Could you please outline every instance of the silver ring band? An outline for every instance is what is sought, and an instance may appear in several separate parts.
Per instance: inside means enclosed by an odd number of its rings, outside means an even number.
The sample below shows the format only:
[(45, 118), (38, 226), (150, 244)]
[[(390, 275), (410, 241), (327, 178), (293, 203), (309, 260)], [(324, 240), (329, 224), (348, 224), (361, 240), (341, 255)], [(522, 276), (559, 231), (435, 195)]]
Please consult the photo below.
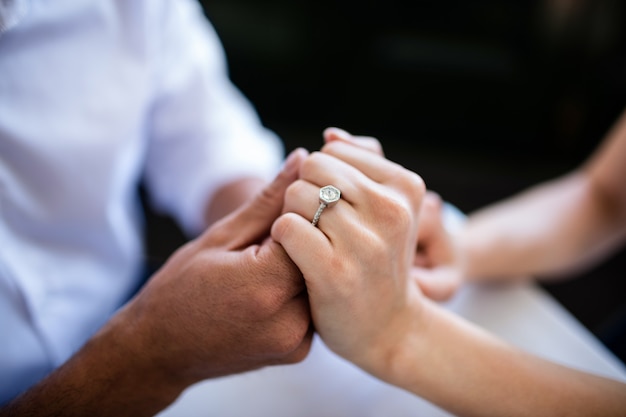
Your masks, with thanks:
[(331, 185), (327, 185), (327, 186), (320, 188), (319, 196), (319, 200), (320, 204), (315, 214), (311, 223), (313, 226), (317, 226), (322, 213), (325, 208), (336, 203), (341, 197), (341, 193), (339, 189)]
[(323, 211), (327, 206), (327, 204), (323, 203), (321, 203), (314, 216), (312, 221), (312, 225), (315, 226), (316, 226)]

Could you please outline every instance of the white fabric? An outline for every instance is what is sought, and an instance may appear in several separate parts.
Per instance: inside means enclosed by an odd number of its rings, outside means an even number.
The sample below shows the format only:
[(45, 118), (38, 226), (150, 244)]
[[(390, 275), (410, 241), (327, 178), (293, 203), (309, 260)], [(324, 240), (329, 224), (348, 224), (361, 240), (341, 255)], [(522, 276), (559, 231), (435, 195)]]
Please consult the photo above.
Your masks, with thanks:
[(262, 127), (252, 106), (228, 80), (225, 57), (219, 40), (194, 0), (0, 0), (0, 199), (0, 404), (66, 360), (119, 306), (137, 284), (142, 257), (141, 218), (137, 187), (143, 177), (154, 205), (176, 217), (190, 235), (199, 231), (204, 202), (218, 186), (237, 177), (253, 175), (269, 178), (275, 174), (284, 154), (280, 139)]

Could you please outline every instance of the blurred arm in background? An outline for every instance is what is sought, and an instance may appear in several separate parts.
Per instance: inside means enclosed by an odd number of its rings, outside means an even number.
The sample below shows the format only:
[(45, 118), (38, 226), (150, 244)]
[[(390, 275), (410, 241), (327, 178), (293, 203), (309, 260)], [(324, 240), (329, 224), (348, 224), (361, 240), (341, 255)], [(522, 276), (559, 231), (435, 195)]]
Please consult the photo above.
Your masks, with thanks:
[(426, 295), (436, 299), (447, 299), (462, 282), (500, 281), (531, 277), (558, 277), (599, 263), (623, 244), (626, 238), (626, 187), (623, 182), (626, 177), (626, 112), (617, 122), (597, 150), (577, 169), (553, 180), (538, 184), (512, 197), (470, 213), (465, 224), (458, 233), (451, 234), (446, 231), (442, 221), (441, 205), (438, 197), (432, 195), (426, 201), (416, 260), (415, 276)]

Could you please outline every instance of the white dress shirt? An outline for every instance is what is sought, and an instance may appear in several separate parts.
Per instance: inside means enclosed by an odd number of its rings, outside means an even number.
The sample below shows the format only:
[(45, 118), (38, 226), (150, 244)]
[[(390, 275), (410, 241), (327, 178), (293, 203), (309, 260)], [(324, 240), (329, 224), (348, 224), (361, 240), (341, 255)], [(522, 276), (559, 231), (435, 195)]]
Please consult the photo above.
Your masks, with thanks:
[(229, 81), (223, 50), (201, 7), (192, 0), (0, 0), (0, 404), (16, 395), (69, 358), (97, 330), (138, 285), (142, 261), (141, 216), (137, 187), (144, 180), (153, 205), (176, 218), (187, 233), (194, 234), (200, 230), (205, 201), (218, 186), (237, 177), (253, 175), (270, 179), (282, 161), (284, 148), (278, 137), (263, 128), (253, 107)]

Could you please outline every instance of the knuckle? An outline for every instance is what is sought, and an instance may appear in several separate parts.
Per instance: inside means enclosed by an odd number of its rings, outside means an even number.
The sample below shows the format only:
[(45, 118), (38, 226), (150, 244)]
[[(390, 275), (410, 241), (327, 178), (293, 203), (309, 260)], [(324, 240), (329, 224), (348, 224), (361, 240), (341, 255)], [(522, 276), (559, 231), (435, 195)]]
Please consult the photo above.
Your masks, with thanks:
[(301, 362), (307, 357), (310, 351), (311, 347), (311, 341), (305, 340), (292, 352), (285, 358), (284, 363), (289, 364), (293, 364)]
[(409, 230), (410, 226), (413, 222), (414, 215), (412, 210), (410, 210), (408, 206), (403, 204), (395, 204), (389, 212), (390, 220), (394, 222), (394, 230), (404, 231)]
[[(413, 203), (409, 201), (408, 197), (401, 193), (391, 193), (385, 194), (381, 191), (377, 191), (367, 200), (373, 202), (373, 212), (376, 219), (377, 226), (373, 235), (369, 236), (364, 235), (361, 239), (367, 239), (369, 247), (373, 250), (383, 250), (389, 244), (389, 240), (393, 240), (403, 238), (407, 232), (413, 230), (416, 219), (418, 214)], [(365, 234), (365, 229), (359, 232)]]
[(302, 337), (298, 333), (294, 332), (286, 332), (288, 333), (281, 336), (283, 337), (275, 338), (272, 349), (275, 354), (280, 357), (289, 357), (292, 353), (296, 351), (302, 342)]
[(426, 192), (426, 186), (423, 178), (416, 173), (408, 170), (407, 181), (408, 179), (408, 185), (414, 193), (422, 198)]
[[(261, 320), (270, 320), (282, 309), (284, 305), (292, 296), (286, 285), (276, 286), (265, 285), (264, 287), (258, 288), (251, 298), (251, 314)], [(276, 275), (275, 281), (281, 280), (283, 278)]]
[(274, 309), (275, 301), (270, 297), (265, 296), (264, 291), (257, 291), (248, 295), (246, 303), (240, 307), (245, 313), (246, 320), (263, 321), (267, 320), (268, 317), (271, 317)]
[(300, 169), (301, 176), (306, 178), (309, 174), (315, 171), (321, 162), (324, 158), (323, 154), (319, 151), (315, 151), (311, 153), (304, 161), (301, 166), (301, 171)]
[(271, 319), (281, 309), (283, 305), (290, 296), (285, 288), (268, 284), (270, 276), (263, 278), (257, 278), (259, 282), (256, 283), (245, 290), (246, 294), (242, 298), (246, 300), (245, 304), (246, 314), (250, 319), (263, 322)]
[(378, 154), (382, 155), (383, 153), (383, 148), (381, 143), (377, 138), (370, 136), (362, 136), (361, 139), (365, 145), (365, 147), (373, 151)]
[(276, 241), (281, 243), (282, 245), (286, 244), (292, 234), (292, 232), (295, 222), (295, 213), (285, 213), (279, 217), (275, 220), (272, 226), (271, 233), (272, 238)]
[(399, 193), (385, 194), (377, 190), (376, 192), (377, 196), (372, 196), (370, 201), (377, 201), (379, 205), (377, 208), (377, 215), (386, 223), (390, 225), (398, 225), (401, 227), (406, 226), (411, 220), (413, 211), (410, 207), (410, 195), (405, 193)]
[(424, 180), (417, 173), (410, 171), (405, 171), (404, 175), (401, 176), (401, 191), (407, 198), (407, 200), (411, 206), (417, 209), (422, 205), (427, 189)]
[(307, 346), (308, 340), (307, 336), (309, 327), (309, 320), (305, 322), (301, 320), (297, 321), (292, 319), (291, 323), (283, 323), (283, 326), (279, 326), (278, 334), (273, 338), (270, 350), (275, 356), (281, 358), (286, 361), (295, 360), (299, 357), (299, 351), (302, 350), (308, 351)]
[(323, 145), (322, 149), (321, 147), (321, 152), (328, 154), (336, 154), (341, 147), (346, 145), (338, 141), (332, 141)]
[(285, 197), (286, 201), (297, 199), (299, 196), (303, 195), (306, 185), (304, 181), (299, 179), (290, 184), (287, 188), (285, 192)]

